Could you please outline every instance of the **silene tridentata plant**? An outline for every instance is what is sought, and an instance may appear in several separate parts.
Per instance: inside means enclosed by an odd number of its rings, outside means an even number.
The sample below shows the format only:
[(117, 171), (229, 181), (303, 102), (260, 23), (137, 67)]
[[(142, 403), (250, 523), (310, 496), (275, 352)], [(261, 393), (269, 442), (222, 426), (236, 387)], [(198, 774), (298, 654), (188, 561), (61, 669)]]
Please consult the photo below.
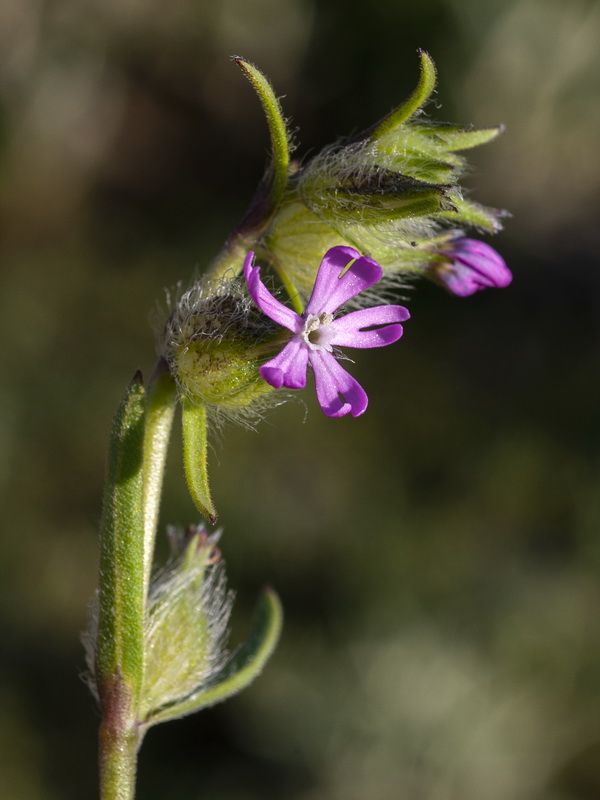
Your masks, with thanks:
[[(327, 417), (358, 416), (367, 411), (367, 392), (341, 363), (346, 349), (390, 346), (399, 340), (410, 312), (393, 301), (398, 289), (423, 276), (462, 298), (487, 287), (505, 287), (512, 277), (502, 257), (487, 243), (467, 235), (467, 229), (489, 234), (499, 230), (502, 213), (465, 198), (459, 183), (466, 162), (458, 152), (493, 140), (500, 128), (477, 129), (429, 120), (422, 110), (435, 88), (435, 68), (429, 55), (420, 51), (421, 75), (415, 90), (404, 103), (357, 138), (333, 146), (300, 165), (291, 161), (291, 138), (274, 91), (261, 71), (240, 57), (234, 59), (255, 89), (266, 116), (272, 148), (270, 163), (248, 211), (205, 274), (176, 299), (160, 333), (159, 360), (146, 389), (139, 373), (134, 376), (116, 412), (109, 446), (101, 528), (100, 585), (85, 638), (91, 688), (100, 705), (100, 779), (102, 800), (134, 798), (137, 751), (149, 727), (186, 715), (223, 700), (244, 688), (259, 674), (276, 646), (282, 623), (281, 604), (272, 589), (262, 592), (248, 639), (232, 651), (227, 649), (227, 630), (232, 601), (218, 544), (221, 531), (212, 529), (217, 517), (208, 482), (207, 439), (209, 427), (228, 417), (253, 426), (270, 406), (278, 405), (306, 386), (310, 368), (320, 406)], [(185, 473), (191, 496), (203, 519), (183, 531), (168, 529), (173, 557), (159, 570), (153, 563), (160, 498), (167, 451), (177, 403), (181, 406)]]

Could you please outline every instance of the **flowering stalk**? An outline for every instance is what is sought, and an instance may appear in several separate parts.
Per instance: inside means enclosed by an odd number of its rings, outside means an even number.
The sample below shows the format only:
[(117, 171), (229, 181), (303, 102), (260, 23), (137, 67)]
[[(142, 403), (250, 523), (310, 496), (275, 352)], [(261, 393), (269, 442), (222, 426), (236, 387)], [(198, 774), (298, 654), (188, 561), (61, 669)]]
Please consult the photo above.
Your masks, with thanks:
[[(327, 417), (364, 414), (369, 400), (363, 387), (340, 363), (345, 347), (364, 349), (386, 346), (399, 340), (409, 313), (406, 307), (388, 302), (389, 292), (411, 275), (432, 279), (457, 296), (467, 296), (482, 288), (507, 286), (512, 277), (501, 256), (487, 244), (464, 236), (463, 226), (494, 232), (499, 229), (501, 213), (465, 199), (458, 182), (466, 163), (456, 152), (487, 142), (499, 134), (500, 128), (478, 130), (428, 121), (421, 113), (435, 86), (435, 69), (429, 55), (420, 51), (421, 73), (417, 87), (403, 104), (356, 139), (326, 150), (300, 167), (290, 166), (291, 140), (278, 100), (268, 80), (256, 67), (239, 57), (235, 60), (255, 89), (266, 114), (272, 150), (269, 166), (248, 211), (205, 276), (180, 296), (161, 333), (159, 361), (147, 393), (137, 373), (118, 407), (110, 439), (101, 529), (100, 586), (86, 641), (91, 687), (100, 704), (100, 779), (102, 800), (133, 800), (137, 750), (150, 726), (189, 714), (232, 696), (256, 678), (275, 648), (282, 626), (282, 611), (276, 594), (270, 588), (261, 593), (249, 638), (232, 653), (225, 648), (232, 602), (218, 544), (222, 531), (209, 532), (202, 524), (192, 524), (184, 533), (170, 530), (175, 553), (166, 566), (151, 578), (161, 493), (176, 404), (181, 402), (184, 467), (191, 498), (209, 524), (218, 518), (210, 492), (207, 459), (209, 426), (228, 416), (252, 426), (267, 406), (284, 402), (290, 390), (304, 389), (310, 366), (319, 403)], [(272, 292), (254, 260), (255, 253), (277, 281)]]

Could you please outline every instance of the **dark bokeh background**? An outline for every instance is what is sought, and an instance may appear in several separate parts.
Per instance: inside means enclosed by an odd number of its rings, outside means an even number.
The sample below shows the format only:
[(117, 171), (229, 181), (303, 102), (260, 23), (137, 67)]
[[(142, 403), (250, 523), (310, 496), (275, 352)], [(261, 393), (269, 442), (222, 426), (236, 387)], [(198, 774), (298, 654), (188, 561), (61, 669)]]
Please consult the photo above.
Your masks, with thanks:
[[(263, 676), (246, 693), (207, 713), (151, 731), (142, 751), (138, 794), (144, 798), (242, 800), (593, 800), (600, 797), (600, 401), (599, 142), (600, 5), (582, 0), (370, 0), (170, 0), (3, 0), (0, 6), (0, 375), (0, 488), (3, 500), (0, 551), (0, 795), (7, 800), (78, 800), (96, 795), (96, 711), (80, 678), (84, 662), (78, 639), (96, 580), (97, 531), (106, 438), (115, 404), (135, 369), (152, 370), (155, 344), (149, 316), (168, 288), (207, 264), (241, 214), (262, 172), (268, 139), (257, 101), (228, 56), (240, 53), (269, 73), (299, 131), (302, 155), (371, 123), (409, 93), (417, 77), (416, 47), (430, 51), (440, 70), (437, 119), (508, 126), (501, 140), (473, 154), (474, 171), (467, 181), (479, 201), (510, 209), (514, 216), (494, 242), (516, 274), (511, 288), (461, 300), (423, 284), (410, 297), (412, 318), (400, 345), (358, 355), (354, 372), (370, 393), (370, 411), (360, 420), (324, 418), (311, 395), (272, 414), (256, 433), (229, 427), (215, 446), (211, 468), (231, 582), (238, 592), (232, 637), (242, 637), (257, 592), (267, 581), (279, 589), (288, 615), (282, 645)], [(173, 445), (163, 522), (186, 523), (196, 518), (183, 483), (177, 444)]]

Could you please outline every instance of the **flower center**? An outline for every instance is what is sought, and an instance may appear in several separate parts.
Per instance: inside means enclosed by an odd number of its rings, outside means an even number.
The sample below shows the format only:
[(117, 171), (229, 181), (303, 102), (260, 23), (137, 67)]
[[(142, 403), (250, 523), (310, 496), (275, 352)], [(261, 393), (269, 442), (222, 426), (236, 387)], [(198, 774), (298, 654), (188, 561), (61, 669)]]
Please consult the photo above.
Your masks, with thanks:
[(305, 320), (303, 329), (300, 333), (301, 340), (312, 350), (324, 350), (331, 352), (332, 348), (328, 340), (329, 338), (327, 328), (333, 319), (333, 315), (324, 313), (318, 316), (313, 314), (308, 314)]

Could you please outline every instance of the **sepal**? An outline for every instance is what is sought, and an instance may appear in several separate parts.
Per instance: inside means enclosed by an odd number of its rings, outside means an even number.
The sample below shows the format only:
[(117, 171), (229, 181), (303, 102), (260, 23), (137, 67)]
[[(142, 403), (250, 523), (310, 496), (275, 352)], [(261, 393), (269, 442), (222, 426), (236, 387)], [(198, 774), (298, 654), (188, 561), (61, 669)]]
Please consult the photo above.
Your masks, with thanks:
[(434, 184), (370, 163), (370, 157), (362, 147), (353, 148), (347, 147), (318, 156), (307, 166), (299, 181), (299, 194), (310, 209), (333, 227), (338, 223), (376, 224), (391, 220), (436, 213), (454, 208), (446, 196), (451, 185)]
[(469, 149), (491, 142), (499, 135), (504, 132), (504, 126), (501, 125), (492, 127), (479, 129), (471, 126), (458, 126), (441, 123), (439, 124), (432, 124), (432, 133), (443, 141), (445, 149), (450, 152)]
[(468, 200), (460, 196), (454, 195), (452, 201), (454, 208), (445, 210), (440, 216), (458, 226), (466, 224), (475, 228), (480, 231), (495, 233), (499, 232), (502, 228), (501, 219), (510, 215), (503, 211), (484, 206), (474, 201)]

